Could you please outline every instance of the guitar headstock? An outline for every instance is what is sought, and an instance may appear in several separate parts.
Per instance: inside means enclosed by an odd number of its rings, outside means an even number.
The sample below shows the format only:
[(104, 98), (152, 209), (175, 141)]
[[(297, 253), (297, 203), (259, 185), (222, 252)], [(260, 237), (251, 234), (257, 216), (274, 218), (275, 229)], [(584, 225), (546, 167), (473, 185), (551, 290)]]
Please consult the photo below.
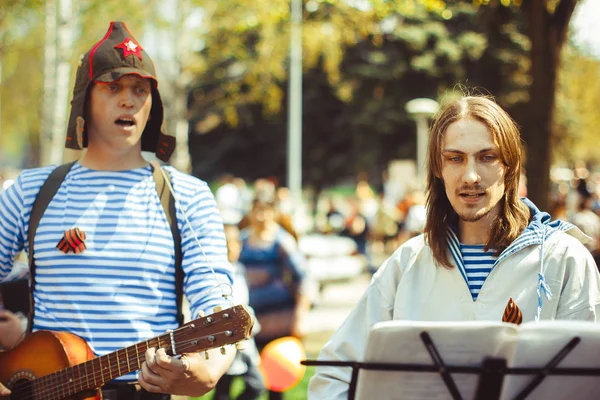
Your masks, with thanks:
[(243, 305), (237, 305), (230, 308), (219, 311), (207, 316), (188, 322), (173, 332), (175, 343), (175, 354), (199, 352), (239, 342), (250, 338), (254, 322), (252, 316)]

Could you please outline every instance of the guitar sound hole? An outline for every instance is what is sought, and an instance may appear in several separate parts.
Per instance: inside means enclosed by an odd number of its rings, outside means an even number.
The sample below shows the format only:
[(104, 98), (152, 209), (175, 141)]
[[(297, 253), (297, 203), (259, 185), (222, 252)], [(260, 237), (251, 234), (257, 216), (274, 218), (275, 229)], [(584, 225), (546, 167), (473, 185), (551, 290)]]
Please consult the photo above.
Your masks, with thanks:
[(10, 400), (23, 400), (32, 399), (34, 395), (32, 382), (27, 380), (21, 379), (16, 382), (11, 389), (12, 392), (10, 396)]

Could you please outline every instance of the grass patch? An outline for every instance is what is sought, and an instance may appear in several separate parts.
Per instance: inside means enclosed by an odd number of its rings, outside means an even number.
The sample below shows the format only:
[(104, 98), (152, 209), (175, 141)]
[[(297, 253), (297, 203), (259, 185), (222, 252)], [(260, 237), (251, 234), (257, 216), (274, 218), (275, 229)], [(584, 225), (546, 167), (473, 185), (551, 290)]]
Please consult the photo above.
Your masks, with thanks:
[[(302, 340), (308, 360), (317, 358), (318, 353), (333, 332), (320, 332), (309, 334)], [(310, 378), (315, 374), (315, 367), (307, 367), (302, 380), (294, 387), (285, 393), (284, 396), (285, 400), (305, 400), (307, 397), (308, 385)], [(234, 398), (243, 391), (243, 382), (241, 378), (235, 378), (232, 385), (232, 398)], [(212, 399), (212, 393), (209, 393), (199, 398), (195, 398), (192, 400), (208, 400)], [(268, 400), (268, 394), (264, 394), (258, 399), (263, 400)]]

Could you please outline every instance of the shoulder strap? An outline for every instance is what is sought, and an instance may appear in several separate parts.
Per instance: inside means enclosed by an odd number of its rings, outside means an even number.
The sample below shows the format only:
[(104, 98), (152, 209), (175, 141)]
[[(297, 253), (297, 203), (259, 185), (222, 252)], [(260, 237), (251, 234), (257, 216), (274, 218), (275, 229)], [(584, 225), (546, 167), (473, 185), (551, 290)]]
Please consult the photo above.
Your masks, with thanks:
[(183, 287), (184, 273), (182, 267), (181, 237), (178, 229), (174, 196), (171, 192), (167, 183), (171, 183), (170, 177), (168, 173), (163, 174), (158, 163), (152, 162), (153, 176), (161, 203), (171, 230), (174, 242), (176, 278), (177, 319), (180, 326), (183, 325), (183, 313), (182, 309), (183, 295)]
[(34, 239), (39, 223), (49, 204), (60, 187), (66, 176), (76, 161), (65, 164), (59, 166), (53, 170), (42, 186), (35, 200), (30, 214), (28, 235), (29, 251), (29, 258), (28, 256), (30, 276), (29, 305), (30, 308), (28, 318), (28, 332), (30, 333), (33, 327), (34, 306), (33, 299), (33, 294), (35, 286), (35, 275), (34, 246)]

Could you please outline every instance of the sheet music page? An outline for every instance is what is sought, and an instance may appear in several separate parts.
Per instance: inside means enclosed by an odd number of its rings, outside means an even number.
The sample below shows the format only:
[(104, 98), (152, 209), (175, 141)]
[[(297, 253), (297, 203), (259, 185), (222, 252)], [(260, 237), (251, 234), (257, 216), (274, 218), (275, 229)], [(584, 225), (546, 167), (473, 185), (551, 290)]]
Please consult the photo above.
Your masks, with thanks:
[[(508, 358), (512, 352), (519, 330), (516, 325), (492, 321), (436, 322), (410, 321), (388, 321), (376, 324), (370, 334), (365, 354), (365, 362), (410, 363), (428, 365), (435, 365), (420, 336), (420, 332), (427, 331), (431, 337), (446, 365), (481, 366), (485, 357)], [(360, 370), (356, 398), (360, 400), (389, 399), (418, 400), (437, 399), (453, 399), (439, 373), (364, 370)], [(463, 399), (473, 399), (477, 388), (478, 374), (451, 374)]]
[[(508, 363), (508, 367), (516, 367), (533, 368), (544, 367), (573, 337), (577, 336), (581, 338), (581, 342), (558, 364), (557, 368), (600, 368), (600, 324), (582, 321), (576, 321), (554, 320), (550, 321), (530, 322), (522, 324), (519, 329), (519, 335), (512, 358)], [(538, 387), (528, 396), (526, 400), (543, 400), (600, 399), (600, 377), (596, 376), (585, 377), (559, 376), (547, 376)], [(505, 378), (501, 400), (512, 400), (533, 380), (534, 376), (509, 375)]]

